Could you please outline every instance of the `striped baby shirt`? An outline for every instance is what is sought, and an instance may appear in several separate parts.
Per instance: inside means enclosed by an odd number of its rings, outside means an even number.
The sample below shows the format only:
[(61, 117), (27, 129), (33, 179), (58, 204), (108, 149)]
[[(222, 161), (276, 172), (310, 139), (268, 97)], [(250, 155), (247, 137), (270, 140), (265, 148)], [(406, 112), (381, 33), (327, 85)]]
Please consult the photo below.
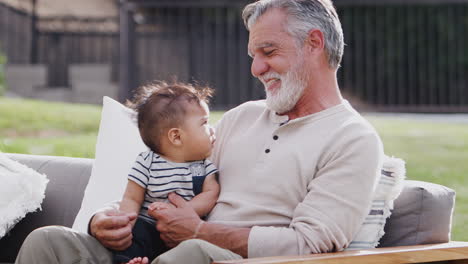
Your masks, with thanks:
[(153, 151), (149, 150), (141, 153), (138, 155), (134, 164), (128, 175), (128, 179), (136, 183), (146, 189), (144, 200), (140, 211), (139, 216), (148, 221), (154, 223), (154, 219), (148, 215), (147, 211), (150, 204), (154, 202), (166, 202), (168, 198), (168, 193), (174, 192), (181, 196), (187, 200), (191, 200), (196, 195), (201, 193), (204, 180), (208, 175), (218, 172), (214, 164), (207, 159), (203, 160), (184, 163), (179, 163), (168, 161)]

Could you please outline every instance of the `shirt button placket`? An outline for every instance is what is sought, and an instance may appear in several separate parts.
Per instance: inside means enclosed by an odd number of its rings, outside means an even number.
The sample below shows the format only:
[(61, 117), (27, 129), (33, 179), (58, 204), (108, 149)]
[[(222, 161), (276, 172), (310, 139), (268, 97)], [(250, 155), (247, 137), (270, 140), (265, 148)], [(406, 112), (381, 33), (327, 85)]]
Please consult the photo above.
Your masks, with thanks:
[[(272, 137), (274, 141), (277, 141), (279, 139), (278, 135), (273, 135), (273, 137)], [(266, 150), (265, 148), (265, 153), (267, 153), (267, 154), (271, 152), (271, 151), (268, 147)]]

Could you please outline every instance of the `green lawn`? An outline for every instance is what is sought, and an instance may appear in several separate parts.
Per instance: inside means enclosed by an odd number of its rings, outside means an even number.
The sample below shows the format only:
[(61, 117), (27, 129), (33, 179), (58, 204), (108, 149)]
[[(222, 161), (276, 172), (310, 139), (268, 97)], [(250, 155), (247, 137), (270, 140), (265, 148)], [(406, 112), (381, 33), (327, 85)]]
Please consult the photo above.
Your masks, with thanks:
[(3, 152), (24, 153), (47, 155), (54, 155), (78, 157), (94, 157), (94, 148), (99, 125), (101, 108), (97, 106), (74, 104), (53, 103), (33, 100), (27, 100), (9, 99), (0, 97), (0, 148)]
[[(407, 178), (438, 183), (455, 189), (457, 193), (455, 215), (452, 235), (452, 239), (468, 241), (468, 233), (464, 227), (468, 225), (468, 176), (468, 152), (468, 124), (460, 124), (440, 123), (432, 124), (427, 122), (390, 117), (367, 117), (379, 132), (383, 140), (386, 154), (402, 158), (407, 162)], [(94, 157), (94, 150), (100, 117), (101, 107), (88, 105), (53, 103), (30, 100), (9, 99), (0, 97), (0, 150), (4, 152), (25, 153), (45, 155), (54, 155), (78, 157)], [(211, 122), (215, 123), (221, 116), (223, 112), (212, 112)]]
[(456, 201), (456, 206), (452, 230), (452, 239), (457, 240), (468, 241), (468, 200), (468, 124), (455, 124), (439, 122), (433, 123), (397, 118), (384, 117), (376, 118), (367, 118), (375, 126), (383, 140), (386, 154), (401, 158), (406, 161), (407, 173), (407, 178), (415, 180), (421, 180), (441, 184), (456, 190), (457, 194)]

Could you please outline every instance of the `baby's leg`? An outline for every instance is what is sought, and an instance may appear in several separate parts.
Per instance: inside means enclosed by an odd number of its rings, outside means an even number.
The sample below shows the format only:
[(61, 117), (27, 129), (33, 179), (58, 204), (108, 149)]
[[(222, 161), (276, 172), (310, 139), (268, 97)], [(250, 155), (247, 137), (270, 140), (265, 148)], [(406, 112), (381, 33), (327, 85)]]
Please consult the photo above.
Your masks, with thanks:
[[(120, 264), (124, 263), (128, 263), (132, 264), (136, 263), (140, 264), (140, 263), (144, 264), (148, 263), (161, 254), (168, 250), (163, 241), (161, 240), (159, 232), (156, 229), (155, 225), (147, 222), (139, 218), (136, 223), (132, 231), (133, 237), (132, 245), (127, 249), (123, 251), (114, 251), (114, 263)], [(144, 258), (147, 258), (146, 263)]]
[[(117, 264), (130, 263), (147, 263), (151, 260), (155, 258), (154, 254), (152, 237), (157, 230), (154, 225), (144, 221), (140, 218), (138, 218), (133, 228), (132, 232), (133, 238), (130, 247), (122, 251), (114, 251), (113, 259), (113, 263)], [(148, 258), (148, 262), (141, 262), (144, 257)]]

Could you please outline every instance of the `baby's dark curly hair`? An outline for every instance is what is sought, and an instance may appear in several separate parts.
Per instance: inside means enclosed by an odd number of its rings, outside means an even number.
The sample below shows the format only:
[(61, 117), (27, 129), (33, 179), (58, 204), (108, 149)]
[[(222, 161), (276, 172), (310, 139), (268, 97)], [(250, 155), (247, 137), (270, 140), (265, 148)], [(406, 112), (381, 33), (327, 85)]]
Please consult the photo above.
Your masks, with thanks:
[(195, 103), (199, 105), (203, 102), (207, 103), (213, 94), (213, 89), (205, 86), (201, 86), (178, 82), (169, 83), (161, 81), (158, 81), (139, 87), (136, 91), (132, 100), (127, 100), (126, 105), (137, 112), (137, 122), (141, 137), (144, 143), (153, 151), (162, 154), (161, 149), (161, 138), (171, 128), (182, 126), (186, 113), (188, 104)]

